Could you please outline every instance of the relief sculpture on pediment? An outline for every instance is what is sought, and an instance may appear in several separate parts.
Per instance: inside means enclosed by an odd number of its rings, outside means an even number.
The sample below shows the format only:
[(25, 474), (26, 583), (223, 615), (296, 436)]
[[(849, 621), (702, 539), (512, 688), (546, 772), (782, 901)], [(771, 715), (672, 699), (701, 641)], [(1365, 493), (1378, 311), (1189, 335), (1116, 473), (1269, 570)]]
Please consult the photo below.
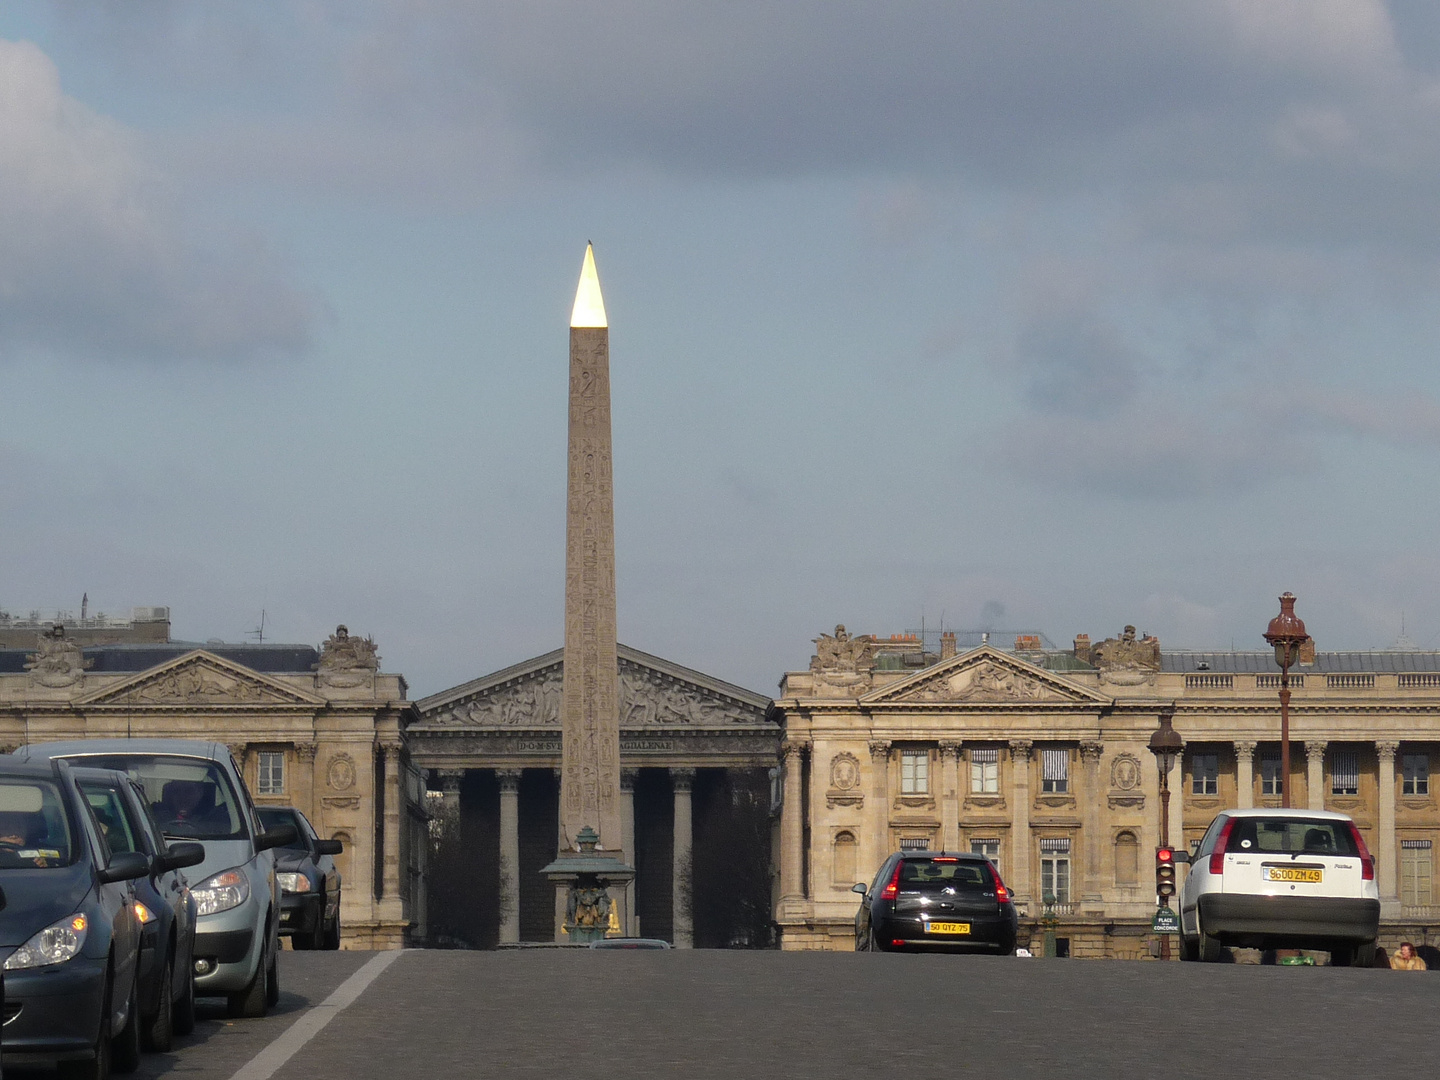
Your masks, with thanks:
[(1040, 701), (1054, 696), (1040, 681), (986, 660), (974, 668), (969, 683), (953, 694), (953, 701)]
[(439, 723), (486, 727), (538, 727), (559, 725), (562, 680), (560, 668), (555, 668), (538, 677), (510, 684), (488, 695), (464, 702), (437, 719)]
[(223, 675), (215, 670), (193, 664), (166, 673), (138, 687), (125, 697), (137, 701), (164, 704), (205, 702), (222, 703), (254, 703), (265, 700), (266, 696), (258, 685)]
[(622, 662), (620, 669), (620, 715), (622, 728), (636, 728), (654, 725), (685, 725), (710, 727), (753, 722), (757, 719), (739, 705), (639, 666)]

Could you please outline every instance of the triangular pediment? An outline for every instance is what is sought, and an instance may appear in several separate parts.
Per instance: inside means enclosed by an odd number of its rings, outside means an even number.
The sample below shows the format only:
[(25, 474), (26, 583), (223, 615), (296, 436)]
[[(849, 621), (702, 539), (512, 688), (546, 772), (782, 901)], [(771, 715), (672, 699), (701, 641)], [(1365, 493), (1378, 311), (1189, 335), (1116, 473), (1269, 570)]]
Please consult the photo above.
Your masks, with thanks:
[[(726, 727), (735, 724), (764, 724), (771, 699), (631, 647), (618, 645), (620, 725), (628, 730), (662, 727)], [(421, 719), (409, 729), (461, 727), (498, 730), (559, 729), (563, 677), (563, 650), (557, 650), (420, 700), (417, 704)]]
[(295, 706), (323, 707), (325, 699), (302, 691), (204, 650), (195, 650), (117, 683), (102, 688), (77, 701), (82, 706), (154, 706), (158, 707)]
[(1065, 679), (1036, 665), (986, 644), (871, 692), (860, 699), (863, 704), (988, 705), (1016, 706), (1081, 704), (1086, 705), (1109, 705), (1111, 699), (1088, 688)]

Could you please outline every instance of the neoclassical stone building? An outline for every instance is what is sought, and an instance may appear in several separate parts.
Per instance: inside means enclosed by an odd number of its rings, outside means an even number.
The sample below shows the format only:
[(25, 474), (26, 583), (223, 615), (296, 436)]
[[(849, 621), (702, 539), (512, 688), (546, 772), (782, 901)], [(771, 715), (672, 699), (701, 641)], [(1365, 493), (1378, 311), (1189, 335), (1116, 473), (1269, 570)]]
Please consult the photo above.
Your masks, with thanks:
[(342, 944), (353, 949), (400, 947), (411, 924), (423, 919), (426, 846), (421, 776), (410, 763), (403, 736), (414, 711), (402, 675), (381, 673), (373, 641), (351, 637), (342, 626), (323, 646), (194, 644), (164, 641), (79, 647), (60, 628), (38, 635), (31, 649), (0, 648), (0, 745), (8, 750), (30, 742), (99, 737), (173, 737), (212, 740), (228, 745), (257, 803), (299, 806), (323, 836), (343, 840)]
[[(622, 858), (637, 871), (636, 880), (617, 898), (615, 932), (670, 939), (676, 946), (767, 944), (771, 898), (771, 774), (776, 764), (780, 734), (767, 697), (622, 644), (618, 646)], [(428, 770), (435, 815), (431, 937), (439, 943), (477, 947), (560, 940), (564, 898), (539, 872), (565, 844), (560, 835), (558, 770), (561, 762), (560, 708), (564, 653), (560, 649), (421, 699), (406, 735), (414, 763)]]
[(1058, 896), (1059, 937), (1072, 956), (1130, 957), (1149, 953), (1154, 899), (1153, 853), (1158, 841), (1158, 768), (1146, 745), (1162, 711), (1171, 709), (1186, 750), (1169, 778), (1171, 842), (1197, 841), (1216, 812), (1225, 807), (1280, 804), (1282, 783), (1290, 783), (1293, 806), (1340, 810), (1354, 816), (1378, 861), (1385, 938), (1430, 942), (1440, 931), (1440, 907), (1434, 887), (1434, 845), (1440, 838), (1440, 814), (1429, 778), (1440, 747), (1440, 652), (1308, 653), (1293, 677), (1291, 776), (1280, 777), (1278, 673), (1270, 653), (1170, 652), (1132, 630), (1095, 645), (1082, 635), (1071, 650), (1043, 649), (1037, 637), (957, 651), (953, 633), (928, 652), (917, 638), (853, 638), (841, 628), (818, 639), (810, 670), (786, 673), (776, 707), (784, 726), (778, 924), (785, 949), (851, 949), (856, 882), (869, 882), (887, 852), (906, 847), (982, 851), (991, 856), (1022, 905), (1022, 933), (1035, 927), (1045, 892)]

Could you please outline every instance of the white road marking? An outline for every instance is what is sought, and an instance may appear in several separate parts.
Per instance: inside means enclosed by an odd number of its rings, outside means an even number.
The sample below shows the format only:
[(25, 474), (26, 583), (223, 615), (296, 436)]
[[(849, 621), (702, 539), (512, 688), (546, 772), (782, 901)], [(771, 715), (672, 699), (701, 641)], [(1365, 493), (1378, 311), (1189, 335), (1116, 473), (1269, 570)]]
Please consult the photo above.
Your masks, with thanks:
[(321, 1003), (310, 1008), (284, 1032), (235, 1073), (230, 1080), (268, 1080), (293, 1056), (336, 1016), (355, 1001), (383, 971), (401, 955), (400, 949), (377, 954), (347, 979)]

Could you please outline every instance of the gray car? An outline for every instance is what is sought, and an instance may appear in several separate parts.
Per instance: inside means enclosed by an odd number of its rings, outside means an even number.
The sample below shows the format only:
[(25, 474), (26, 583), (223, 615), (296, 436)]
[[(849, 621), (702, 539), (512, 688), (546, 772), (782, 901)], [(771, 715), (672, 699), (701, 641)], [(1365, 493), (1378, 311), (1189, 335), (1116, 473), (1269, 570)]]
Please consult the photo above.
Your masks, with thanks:
[(279, 1000), (277, 961), (281, 905), (272, 849), (292, 840), (292, 828), (264, 830), (249, 793), (226, 745), (219, 743), (172, 739), (139, 738), (80, 740), (29, 745), (15, 756), (62, 759), (72, 764), (123, 771), (138, 785), (167, 839), (201, 841), (206, 857), (189, 875), (198, 912), (194, 950), (195, 994), (225, 997), (231, 1016), (260, 1017)]

